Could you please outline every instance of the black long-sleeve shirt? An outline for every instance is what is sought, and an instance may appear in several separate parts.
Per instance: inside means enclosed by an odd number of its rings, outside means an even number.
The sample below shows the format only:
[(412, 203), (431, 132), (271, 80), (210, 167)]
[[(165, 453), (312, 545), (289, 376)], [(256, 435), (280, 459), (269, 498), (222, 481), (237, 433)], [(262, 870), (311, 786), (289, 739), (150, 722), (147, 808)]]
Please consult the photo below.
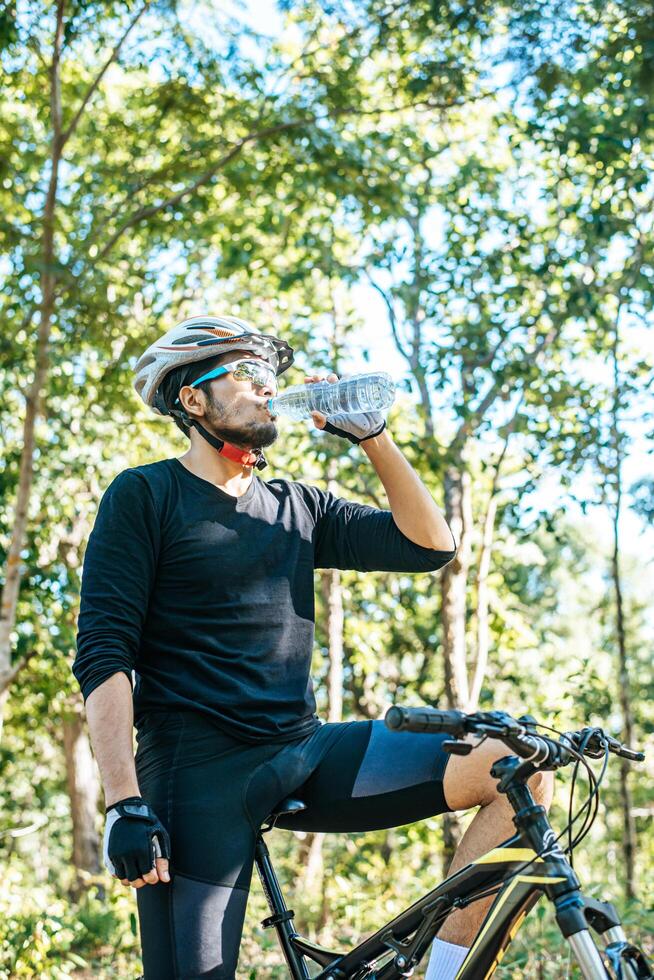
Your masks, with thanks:
[(245, 494), (235, 498), (189, 471), (175, 458), (122, 471), (103, 496), (84, 560), (76, 658), (73, 669), (85, 697), (116, 672), (135, 673), (135, 723), (152, 711), (187, 709), (209, 714), (224, 731), (247, 740), (288, 740), (310, 732), (317, 724), (310, 668), (314, 629), (314, 568), (327, 567), (362, 570), (425, 571), (440, 569), (454, 554), (414, 545), (395, 525), (391, 513), (341, 499), (312, 486), (276, 479), (266, 482), (255, 476)]

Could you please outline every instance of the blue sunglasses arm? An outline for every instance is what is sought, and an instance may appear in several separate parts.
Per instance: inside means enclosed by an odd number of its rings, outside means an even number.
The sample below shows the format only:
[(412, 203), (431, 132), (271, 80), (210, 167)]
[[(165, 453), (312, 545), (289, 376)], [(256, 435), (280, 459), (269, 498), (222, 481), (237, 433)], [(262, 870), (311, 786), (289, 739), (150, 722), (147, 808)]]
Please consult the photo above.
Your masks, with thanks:
[[(218, 377), (224, 374), (229, 373), (227, 368), (220, 366), (207, 373), (194, 381), (188, 386), (195, 387), (204, 381)], [(175, 405), (179, 403), (179, 397), (175, 400)]]

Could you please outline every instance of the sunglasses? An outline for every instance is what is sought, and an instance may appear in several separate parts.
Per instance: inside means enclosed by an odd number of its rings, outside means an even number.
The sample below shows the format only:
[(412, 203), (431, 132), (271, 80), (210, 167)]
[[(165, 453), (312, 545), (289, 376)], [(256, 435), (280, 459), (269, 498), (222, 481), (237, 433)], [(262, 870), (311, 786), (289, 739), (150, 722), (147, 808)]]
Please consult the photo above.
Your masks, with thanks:
[[(246, 359), (223, 364), (190, 383), (188, 387), (196, 387), (204, 381), (216, 378), (231, 372), (235, 380), (250, 381), (254, 386), (269, 387), (275, 395), (278, 390), (277, 376), (274, 370), (267, 362), (257, 359)], [(175, 404), (180, 402), (178, 397)]]

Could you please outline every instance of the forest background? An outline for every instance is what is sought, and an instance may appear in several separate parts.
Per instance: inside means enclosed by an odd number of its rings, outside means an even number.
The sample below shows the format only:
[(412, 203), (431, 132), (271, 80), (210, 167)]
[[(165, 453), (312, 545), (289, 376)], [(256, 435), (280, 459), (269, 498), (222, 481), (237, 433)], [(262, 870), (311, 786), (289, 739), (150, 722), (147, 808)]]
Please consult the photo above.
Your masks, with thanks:
[[(314, 672), (324, 718), (378, 718), (392, 701), (527, 711), (563, 729), (597, 723), (636, 746), (652, 746), (654, 482), (651, 477), (653, 382), (654, 19), (650, 2), (503, 0), (341, 0), (236, 6), (180, 0), (9, 0), (0, 9), (3, 100), (0, 122), (0, 423), (1, 693), (4, 728), (0, 750), (0, 977), (137, 977), (139, 969), (133, 897), (100, 870), (101, 801), (78, 692), (71, 674), (84, 547), (102, 494), (120, 470), (184, 452), (184, 438), (170, 422), (147, 414), (131, 388), (134, 360), (154, 338), (183, 316), (215, 309), (246, 317), (293, 342), (298, 353), (290, 384), (310, 368), (388, 368), (400, 385), (389, 428), (447, 514), (460, 545), (457, 559), (439, 576), (319, 572)], [(348, 943), (428, 890), (450, 854), (465, 817), (347, 838), (277, 833), (273, 845), (302, 927), (325, 943)], [(589, 892), (616, 900), (632, 933), (652, 948), (652, 752), (644, 766), (609, 766), (598, 820), (574, 862)], [(358, 449), (290, 423), (270, 453), (269, 475), (291, 476), (384, 507), (383, 491)], [(568, 956), (544, 906), (531, 916), (497, 975), (517, 977), (568, 977)], [(241, 976), (284, 977), (279, 955), (260, 925), (265, 903), (255, 884), (241, 958)], [(570, 778), (560, 777), (553, 818), (562, 828)]]

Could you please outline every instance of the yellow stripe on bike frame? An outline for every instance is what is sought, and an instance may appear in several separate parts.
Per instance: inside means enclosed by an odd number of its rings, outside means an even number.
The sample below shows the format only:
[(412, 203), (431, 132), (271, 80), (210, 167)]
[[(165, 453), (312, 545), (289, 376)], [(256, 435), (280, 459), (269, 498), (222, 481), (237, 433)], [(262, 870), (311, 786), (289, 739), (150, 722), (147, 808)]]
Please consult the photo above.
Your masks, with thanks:
[[(565, 881), (564, 877), (557, 877), (529, 875), (517, 875), (511, 881), (504, 891), (498, 896), (495, 907), (490, 917), (469, 951), (455, 978), (457, 980), (462, 976), (467, 964), (476, 953), (477, 949), (515, 887), (518, 883), (545, 884)], [(488, 980), (492, 975), (499, 961), (495, 960), (482, 980)]]
[(527, 914), (527, 911), (522, 911), (518, 916), (512, 927), (510, 929), (503, 946), (499, 951), (494, 962), (491, 967), (486, 976), (486, 979), (493, 974), (503, 959), (508, 947), (520, 928)]
[(517, 848), (508, 847), (494, 849), (472, 862), (476, 865), (480, 864), (499, 863), (503, 861), (523, 861), (531, 863), (542, 862), (542, 858), (536, 856), (536, 852), (529, 848)]

